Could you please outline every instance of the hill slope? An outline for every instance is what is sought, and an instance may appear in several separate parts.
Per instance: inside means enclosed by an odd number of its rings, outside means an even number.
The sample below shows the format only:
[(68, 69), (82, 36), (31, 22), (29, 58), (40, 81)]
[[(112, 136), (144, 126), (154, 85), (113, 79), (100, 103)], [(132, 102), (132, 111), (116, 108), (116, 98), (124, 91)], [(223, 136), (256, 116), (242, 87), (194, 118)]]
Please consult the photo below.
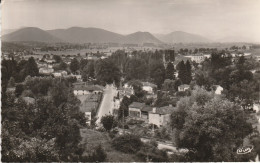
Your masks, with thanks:
[(124, 41), (124, 43), (138, 43), (136, 44), (151, 43), (158, 44), (163, 43), (151, 34), (152, 33), (146, 32), (135, 32), (137, 33), (130, 34), (125, 36)]
[(77, 43), (101, 43), (114, 42), (118, 42), (122, 41), (123, 37), (123, 35), (122, 35), (105, 30), (97, 28), (87, 28), (77, 27), (73, 27), (68, 29), (62, 29), (50, 30), (46, 31), (48, 32), (54, 36), (63, 39), (61, 40), (66, 40), (66, 42)]
[(10, 41), (8, 42), (17, 41), (29, 41), (46, 42), (62, 42), (62, 40), (56, 37), (55, 37), (47, 32), (39, 28), (33, 27), (25, 27), (27, 28), (23, 28), (11, 33), (2, 36), (3, 41)]
[(165, 35), (157, 35), (157, 38), (164, 42), (169, 43), (203, 43), (210, 42), (210, 40), (206, 38), (199, 35), (192, 34), (180, 31), (176, 31)]

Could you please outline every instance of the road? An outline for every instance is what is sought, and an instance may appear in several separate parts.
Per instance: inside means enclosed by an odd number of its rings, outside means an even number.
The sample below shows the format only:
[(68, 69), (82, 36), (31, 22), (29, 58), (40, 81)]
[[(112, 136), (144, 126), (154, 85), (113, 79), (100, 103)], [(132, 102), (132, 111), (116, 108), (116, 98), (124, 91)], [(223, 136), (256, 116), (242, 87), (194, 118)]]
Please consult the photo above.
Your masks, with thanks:
[(96, 122), (97, 124), (101, 124), (100, 123), (102, 116), (112, 114), (112, 110), (114, 105), (114, 101), (113, 100), (116, 95), (117, 95), (117, 91), (115, 87), (112, 85), (106, 85), (105, 90), (104, 88), (103, 98), (100, 106), (98, 112), (97, 116), (98, 118)]
[[(158, 147), (157, 148), (161, 150), (163, 149), (167, 149), (172, 151), (173, 152), (180, 152), (180, 153), (184, 152), (184, 153), (188, 151), (185, 149), (178, 149), (171, 144), (157, 141), (158, 145)], [(146, 138), (141, 138), (141, 141), (145, 143), (149, 142), (151, 140)]]

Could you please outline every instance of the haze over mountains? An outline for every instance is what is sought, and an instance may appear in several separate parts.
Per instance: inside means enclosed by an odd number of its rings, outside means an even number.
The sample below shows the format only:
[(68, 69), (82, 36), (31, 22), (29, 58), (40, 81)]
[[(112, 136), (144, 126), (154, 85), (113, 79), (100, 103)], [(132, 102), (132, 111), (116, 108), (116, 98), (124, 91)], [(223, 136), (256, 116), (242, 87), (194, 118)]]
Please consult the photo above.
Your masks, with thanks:
[[(66, 29), (43, 30), (39, 28), (33, 27), (24, 27), (13, 32), (3, 35), (2, 40), (11, 42), (18, 41), (27, 41), (48, 42), (52, 43), (57, 42), (82, 43), (111, 43), (134, 44), (141, 44), (146, 43), (161, 44), (165, 43), (169, 44), (178, 43), (199, 43), (222, 42), (245, 42), (249, 41), (248, 39), (244, 40), (245, 39), (239, 39), (230, 37), (221, 39), (214, 41), (199, 35), (187, 33), (188, 32), (178, 31), (172, 32), (168, 34), (156, 34), (152, 35), (151, 33), (147, 32), (136, 32), (128, 35), (124, 35), (98, 28), (91, 28), (73, 27)], [(6, 32), (2, 32), (3, 34)]]

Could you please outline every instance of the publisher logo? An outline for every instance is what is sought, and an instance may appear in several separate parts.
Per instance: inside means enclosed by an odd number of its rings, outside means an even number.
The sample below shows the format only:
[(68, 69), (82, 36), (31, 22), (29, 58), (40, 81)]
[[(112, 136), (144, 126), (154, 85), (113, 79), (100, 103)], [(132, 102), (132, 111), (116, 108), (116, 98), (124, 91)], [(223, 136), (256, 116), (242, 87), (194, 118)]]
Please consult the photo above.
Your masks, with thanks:
[(245, 154), (249, 153), (253, 150), (253, 146), (247, 146), (243, 147), (237, 149), (237, 154)]

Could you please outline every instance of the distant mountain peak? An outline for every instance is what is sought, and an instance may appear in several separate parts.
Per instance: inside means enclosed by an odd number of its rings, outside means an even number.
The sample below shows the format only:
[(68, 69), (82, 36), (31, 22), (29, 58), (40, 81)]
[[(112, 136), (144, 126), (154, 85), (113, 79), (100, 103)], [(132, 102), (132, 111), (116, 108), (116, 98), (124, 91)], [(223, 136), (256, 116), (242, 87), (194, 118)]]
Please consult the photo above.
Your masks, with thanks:
[(205, 43), (210, 42), (210, 40), (202, 36), (185, 32), (183, 31), (175, 31), (173, 32), (172, 32), (168, 34), (162, 35), (164, 34), (158, 34), (156, 35), (158, 39), (159, 39), (164, 42), (169, 43)]

